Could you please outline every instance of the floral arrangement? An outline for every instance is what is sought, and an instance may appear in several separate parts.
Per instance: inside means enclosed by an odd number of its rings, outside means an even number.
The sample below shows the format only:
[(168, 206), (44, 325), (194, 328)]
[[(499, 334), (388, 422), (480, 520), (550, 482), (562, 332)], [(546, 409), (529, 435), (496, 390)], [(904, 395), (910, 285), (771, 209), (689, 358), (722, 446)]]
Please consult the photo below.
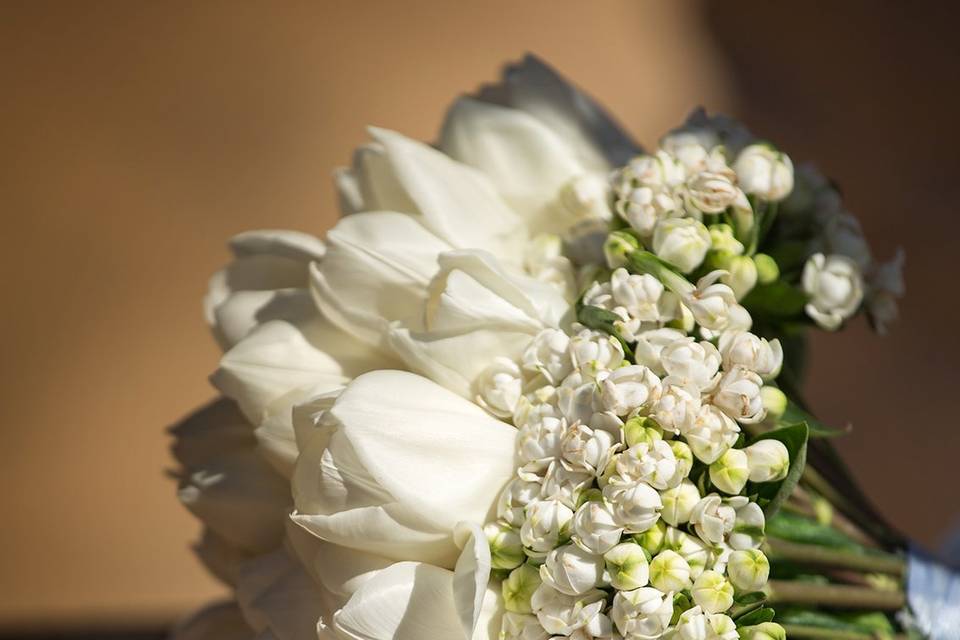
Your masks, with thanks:
[(699, 112), (645, 153), (593, 102), (534, 57), (508, 68), (502, 82), (453, 104), (435, 147), (380, 128), (336, 177), (343, 217), (323, 241), (292, 230), (251, 232), (233, 238), (234, 261), (212, 278), (204, 309), (225, 354), (211, 380), (223, 397), (174, 428), (182, 501), (207, 527), (196, 551), (212, 572), (233, 588), (235, 601), (206, 609), (177, 629), (176, 638), (345, 638), (371, 640), (724, 639), (863, 638), (930, 631), (902, 587), (905, 543), (865, 503), (826, 439), (839, 435), (803, 409), (800, 393), (805, 332), (812, 327), (834, 331), (863, 310), (881, 333), (896, 319), (903, 256), (875, 263), (855, 218), (844, 210), (837, 190), (811, 167), (795, 169), (789, 157), (733, 121)]

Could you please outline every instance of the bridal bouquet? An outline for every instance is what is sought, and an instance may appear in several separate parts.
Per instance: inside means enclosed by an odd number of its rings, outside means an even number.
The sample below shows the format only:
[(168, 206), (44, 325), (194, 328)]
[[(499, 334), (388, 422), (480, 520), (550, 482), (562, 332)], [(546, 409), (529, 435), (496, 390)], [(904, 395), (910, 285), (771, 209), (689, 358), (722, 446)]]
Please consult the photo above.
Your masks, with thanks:
[(697, 112), (648, 151), (641, 150), (598, 106), (537, 59), (508, 67), (502, 82), (455, 102), (433, 146), (375, 127), (349, 167), (335, 174), (343, 217), (323, 241), (297, 231), (252, 231), (232, 239), (233, 261), (211, 279), (205, 314), (225, 353), (211, 380), (223, 397), (175, 427), (181, 501), (206, 525), (196, 552), (211, 571), (234, 589), (235, 601), (206, 609), (176, 630), (180, 639), (209, 638), (415, 640), (677, 639), (869, 638), (930, 632), (930, 613), (905, 596), (906, 544), (865, 503), (826, 439), (840, 434), (806, 412), (800, 394), (805, 333), (810, 327), (834, 331), (862, 311), (880, 332), (896, 319), (903, 257), (879, 264), (831, 183), (734, 121)]

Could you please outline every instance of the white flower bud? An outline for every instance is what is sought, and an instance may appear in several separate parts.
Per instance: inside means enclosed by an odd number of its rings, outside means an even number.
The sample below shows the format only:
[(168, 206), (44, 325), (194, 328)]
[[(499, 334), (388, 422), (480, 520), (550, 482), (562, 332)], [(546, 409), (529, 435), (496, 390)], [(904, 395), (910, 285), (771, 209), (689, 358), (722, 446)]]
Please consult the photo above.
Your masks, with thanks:
[(664, 532), (663, 549), (668, 549), (676, 552), (681, 555), (688, 564), (691, 571), (691, 579), (696, 579), (706, 567), (711, 555), (711, 549), (703, 541), (680, 530), (672, 527), (666, 527)]
[(678, 619), (676, 626), (676, 630), (679, 640), (708, 640), (707, 631), (707, 617), (699, 606), (695, 606), (682, 613)]
[(517, 438), (518, 455), (522, 463), (541, 462), (547, 462), (559, 456), (562, 439), (567, 429), (566, 421), (562, 418), (545, 417), (538, 422), (526, 425), (519, 430)]
[(727, 565), (726, 572), (730, 580), (736, 589), (742, 592), (753, 592), (761, 590), (768, 581), (770, 568), (769, 562), (763, 552), (757, 549), (735, 550), (730, 555)]
[(749, 479), (753, 482), (764, 482), (779, 481), (786, 477), (790, 464), (789, 453), (785, 445), (780, 440), (766, 439), (757, 442), (747, 447), (743, 450), (746, 455), (749, 468)]
[(556, 405), (556, 388), (548, 385), (539, 388), (532, 393), (519, 398), (512, 420), (514, 425), (519, 429), (529, 425), (537, 424), (547, 417), (560, 417), (560, 413)]
[(527, 273), (537, 280), (551, 285), (561, 292), (566, 299), (573, 300), (578, 292), (576, 274), (571, 260), (563, 254), (563, 239), (556, 234), (542, 233), (536, 236), (527, 245), (524, 257), (524, 266)]
[(732, 310), (736, 306), (736, 298), (734, 292), (728, 285), (716, 282), (725, 274), (719, 270), (710, 272), (698, 280), (696, 287), (693, 291), (684, 297), (684, 302), (693, 315), (696, 321), (701, 327), (714, 331), (721, 331), (727, 328), (730, 322)]
[(566, 431), (561, 443), (561, 457), (575, 468), (582, 471), (588, 471), (596, 475), (604, 469), (617, 444), (612, 434), (608, 431), (592, 429), (582, 424), (575, 424)]
[(664, 347), (660, 354), (663, 366), (672, 379), (681, 380), (685, 383), (694, 385), (702, 391), (708, 391), (714, 386), (718, 379), (718, 373), (721, 362), (721, 354), (712, 343), (705, 341), (697, 342), (691, 337), (684, 337)]
[(507, 358), (497, 357), (480, 375), (476, 383), (478, 392), (476, 397), (477, 403), (495, 416), (501, 418), (507, 418), (512, 416), (517, 406), (522, 390), (522, 383), (520, 367), (513, 361)]
[(689, 218), (667, 218), (657, 223), (653, 237), (653, 246), (654, 252), (658, 257), (675, 266), (683, 273), (690, 273), (702, 263), (710, 246), (710, 234), (706, 227), (699, 221)]
[(551, 384), (558, 385), (572, 370), (572, 364), (568, 350), (570, 339), (565, 332), (557, 329), (547, 328), (536, 335), (524, 351), (523, 358), (523, 368), (529, 371), (541, 373)]
[(640, 249), (640, 243), (634, 235), (625, 231), (619, 230), (611, 232), (604, 242), (603, 250), (607, 266), (612, 269), (616, 269), (627, 264), (627, 255), (633, 251)]
[(727, 500), (728, 505), (734, 508), (735, 512), (734, 525), (727, 541), (732, 549), (741, 550), (759, 548), (764, 539), (765, 517), (762, 509), (754, 502), (750, 502), (746, 497), (734, 497)]
[(604, 554), (605, 565), (610, 579), (610, 583), (616, 590), (627, 591), (646, 586), (649, 578), (649, 567), (646, 553), (640, 545), (630, 542), (624, 542), (613, 547)]
[(739, 631), (741, 640), (787, 640), (787, 635), (785, 629), (779, 624), (772, 622), (765, 622), (760, 624), (740, 628)]
[(570, 595), (578, 595), (586, 593), (599, 584), (603, 574), (604, 565), (601, 556), (585, 550), (576, 545), (567, 545), (553, 550), (547, 555), (545, 563), (540, 567), (541, 580), (561, 592)]
[(657, 491), (645, 483), (641, 482), (629, 483), (614, 482), (615, 478), (603, 488), (603, 496), (611, 506), (616, 522), (622, 526), (628, 533), (637, 533), (645, 531), (654, 525), (659, 519), (659, 512), (662, 507), (662, 502)]
[(531, 599), (531, 606), (541, 625), (550, 634), (568, 636), (578, 629), (585, 627), (601, 612), (605, 605), (605, 595), (602, 591), (594, 590), (578, 596), (572, 596), (561, 592), (544, 582), (534, 593)]
[(733, 506), (724, 503), (720, 496), (716, 494), (709, 494), (703, 498), (695, 505), (690, 517), (690, 521), (699, 537), (704, 541), (710, 544), (718, 544), (724, 541), (724, 536), (732, 531), (736, 518), (736, 512)]
[(663, 439), (663, 435), (662, 430), (659, 425), (654, 419), (644, 416), (634, 416), (626, 421), (623, 425), (623, 438), (629, 448), (642, 442), (651, 445), (656, 441)]
[(750, 473), (747, 456), (743, 450), (730, 448), (709, 467), (709, 476), (712, 484), (725, 493), (733, 495), (738, 494), (745, 486)]
[(677, 486), (660, 493), (663, 505), (661, 516), (664, 521), (674, 527), (678, 526), (689, 521), (693, 508), (699, 501), (701, 497), (697, 488), (691, 481), (684, 480)]
[(541, 493), (541, 498), (558, 500), (571, 508), (575, 508), (583, 492), (590, 487), (595, 477), (594, 473), (582, 468), (573, 468), (562, 461), (551, 462), (543, 479)]
[(526, 512), (526, 519), (521, 528), (520, 533), (521, 541), (525, 547), (535, 552), (544, 554), (554, 549), (567, 530), (568, 526), (574, 515), (573, 510), (558, 500), (535, 500), (527, 505)]
[[(588, 423), (594, 414), (603, 409), (599, 396), (598, 386), (592, 378), (586, 379), (577, 370), (570, 374), (557, 389), (556, 400), (560, 414), (564, 416), (570, 424), (577, 423)], [(606, 374), (606, 370), (600, 373)]]
[(631, 447), (618, 457), (616, 467), (619, 476), (631, 482), (642, 481), (659, 490), (667, 489), (671, 482), (679, 482), (677, 475), (677, 462), (672, 449), (666, 441), (659, 439), (650, 443), (641, 442)]
[(612, 214), (608, 205), (610, 198), (610, 188), (609, 183), (603, 175), (595, 173), (584, 173), (573, 178), (560, 189), (559, 201), (569, 214), (575, 219), (589, 219), (612, 220)]
[(501, 586), (505, 609), (510, 612), (528, 614), (532, 612), (531, 603), (531, 598), (534, 592), (538, 589), (542, 582), (539, 570), (532, 565), (524, 563), (513, 570)]
[(701, 402), (699, 389), (689, 384), (685, 385), (679, 380), (677, 385), (669, 377), (664, 379), (660, 397), (653, 406), (651, 415), (664, 430), (676, 433), (683, 433), (694, 419), (700, 410)]
[(569, 347), (574, 367), (578, 369), (585, 380), (593, 379), (601, 371), (617, 369), (623, 361), (624, 355), (623, 349), (619, 342), (610, 335), (596, 331), (585, 329), (571, 339)]
[(712, 614), (721, 613), (729, 609), (733, 604), (734, 588), (724, 576), (712, 570), (706, 570), (695, 580), (691, 593), (695, 604), (699, 606), (707, 613)]
[(521, 526), (525, 517), (525, 507), (533, 500), (538, 498), (541, 490), (541, 483), (528, 481), (518, 478), (514, 478), (507, 485), (501, 493), (497, 505), (497, 511), (498, 519), (509, 526), (516, 527)]
[(864, 296), (862, 275), (856, 263), (848, 257), (840, 255), (825, 256), (819, 252), (810, 257), (805, 264), (802, 276), (802, 286), (810, 301), (805, 306), (806, 313), (821, 327), (827, 330), (835, 330), (859, 308)]
[(603, 500), (598, 501), (588, 501), (581, 505), (574, 516), (572, 541), (583, 549), (596, 554), (603, 554), (618, 544), (623, 533), (623, 527), (616, 522), (611, 509)]
[(761, 394), (763, 382), (758, 374), (741, 366), (735, 366), (721, 377), (717, 390), (712, 397), (712, 403), (732, 418), (743, 424), (753, 424), (761, 421), (765, 416)]
[(660, 552), (650, 561), (649, 572), (649, 577), (651, 585), (660, 590), (666, 592), (680, 591), (691, 586), (690, 566), (684, 558), (677, 552), (668, 549)]
[(601, 378), (600, 385), (600, 398), (604, 409), (619, 416), (623, 416), (656, 400), (660, 392), (660, 380), (652, 371), (641, 365), (629, 365), (618, 368)]
[(681, 209), (681, 205), (669, 190), (659, 186), (640, 185), (630, 190), (617, 200), (615, 207), (617, 212), (636, 232), (645, 237), (649, 237), (659, 221), (675, 213)]
[(695, 418), (687, 427), (683, 433), (693, 453), (698, 459), (706, 464), (712, 464), (736, 442), (739, 436), (740, 428), (732, 419), (715, 406), (707, 404), (702, 405)]
[(755, 372), (766, 382), (778, 377), (783, 361), (783, 353), (780, 341), (776, 339), (769, 341), (746, 331), (726, 331), (721, 336), (719, 342), (719, 350), (722, 355), (724, 368), (729, 370), (738, 365)]
[(691, 449), (688, 444), (680, 440), (672, 440), (668, 442), (672, 450), (677, 461), (677, 471), (676, 478), (669, 483), (668, 486), (674, 486), (679, 482), (688, 477), (693, 465), (694, 457)]
[(652, 587), (643, 587), (630, 591), (617, 591), (614, 597), (611, 612), (611, 617), (620, 633), (631, 640), (653, 640), (661, 637), (669, 626), (673, 613), (672, 593), (665, 594)]
[(766, 413), (766, 419), (774, 421), (778, 420), (785, 412), (789, 401), (785, 394), (779, 389), (775, 387), (767, 385), (761, 389), (761, 397), (764, 409)]
[(740, 255), (744, 252), (745, 248), (741, 242), (735, 238), (733, 228), (727, 224), (720, 223), (711, 225), (708, 227), (711, 237), (711, 251), (723, 253), (731, 255)]
[(663, 284), (650, 274), (631, 274), (622, 268), (618, 268), (611, 275), (610, 282), (613, 299), (617, 305), (626, 309), (630, 316), (644, 322), (651, 322), (660, 320), (660, 311), (659, 302), (664, 290)]
[(495, 523), (488, 523), (483, 530), (490, 548), (491, 558), (491, 566), (495, 569), (512, 569), (524, 562), (525, 558), (518, 530)]
[(643, 332), (636, 336), (636, 343), (634, 350), (636, 363), (645, 366), (659, 376), (665, 376), (666, 372), (660, 359), (663, 348), (675, 341), (684, 337), (684, 333), (673, 328), (662, 328)]
[(735, 622), (728, 616), (724, 614), (719, 613), (715, 614), (711, 614), (707, 616), (708, 626), (708, 640), (739, 640), (740, 636)]
[(728, 272), (720, 280), (729, 286), (733, 291), (737, 300), (742, 300), (756, 285), (758, 278), (758, 274), (756, 265), (751, 257), (745, 256), (733, 256), (723, 268)]
[(739, 190), (733, 183), (727, 175), (708, 171), (701, 171), (687, 180), (686, 187), (685, 200), (689, 208), (696, 212), (700, 212), (708, 214), (716, 214), (724, 211), (738, 198)]
[(709, 156), (709, 149), (713, 148), (720, 142), (715, 132), (702, 128), (691, 130), (683, 128), (672, 132), (663, 137), (660, 142), (662, 150), (676, 158), (683, 167), (690, 171), (699, 171), (706, 167)]
[(794, 181), (794, 172), (792, 163), (789, 157), (766, 144), (752, 144), (741, 151), (734, 163), (733, 168), (742, 189), (749, 194), (754, 194), (770, 201), (779, 201), (787, 197), (793, 189)]
[(541, 625), (536, 616), (517, 613), (508, 610), (502, 617), (499, 640), (549, 640), (550, 635)]

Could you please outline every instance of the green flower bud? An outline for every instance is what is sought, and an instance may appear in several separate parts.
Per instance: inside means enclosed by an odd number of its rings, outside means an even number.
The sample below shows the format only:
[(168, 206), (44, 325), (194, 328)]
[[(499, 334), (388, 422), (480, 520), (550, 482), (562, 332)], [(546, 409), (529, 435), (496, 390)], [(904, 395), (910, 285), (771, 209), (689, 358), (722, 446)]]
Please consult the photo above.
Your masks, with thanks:
[(630, 542), (625, 542), (617, 545), (604, 554), (606, 569), (609, 574), (611, 585), (617, 589), (627, 591), (639, 588), (647, 585), (649, 577), (649, 567), (646, 554), (640, 545)]
[(757, 271), (758, 282), (762, 284), (769, 284), (777, 280), (780, 274), (778, 265), (772, 257), (766, 254), (758, 253), (753, 256)]
[(743, 450), (730, 448), (719, 459), (709, 466), (709, 476), (712, 483), (719, 489), (727, 494), (736, 495), (743, 489), (750, 475), (750, 470), (747, 455)]
[(666, 530), (666, 526), (663, 521), (658, 521), (654, 526), (643, 532), (632, 536), (633, 540), (643, 548), (651, 557), (659, 552), (663, 546)]
[(739, 241), (735, 237), (733, 228), (727, 224), (720, 223), (711, 225), (708, 228), (711, 239), (711, 249), (715, 252), (725, 252), (731, 256), (736, 255), (741, 255), (744, 251), (744, 245)]
[(675, 592), (691, 586), (690, 567), (686, 560), (677, 552), (669, 550), (665, 550), (657, 554), (650, 563), (649, 568), (650, 583), (659, 590), (665, 592)]
[(694, 582), (691, 592), (694, 602), (702, 608), (704, 612), (711, 614), (721, 613), (727, 610), (733, 605), (734, 597), (734, 587), (724, 576), (714, 570), (706, 570)]
[(747, 593), (761, 590), (767, 582), (769, 577), (770, 565), (768, 560), (762, 551), (754, 549), (732, 551), (727, 566), (727, 575), (730, 581), (739, 592)]
[(491, 554), (491, 565), (493, 569), (512, 569), (520, 565), (524, 560), (523, 546), (518, 531), (509, 527), (494, 523), (490, 523), (484, 527), (484, 532), (487, 538)]
[(766, 412), (767, 420), (775, 421), (783, 415), (787, 407), (788, 400), (785, 394), (778, 388), (771, 386), (763, 386), (760, 393), (762, 404)]
[(661, 492), (662, 507), (661, 516), (664, 521), (673, 526), (678, 526), (689, 521), (693, 508), (699, 501), (701, 497), (699, 492), (694, 484), (688, 480), (683, 480), (678, 486)]
[(662, 430), (654, 418), (637, 416), (627, 420), (623, 428), (625, 438), (628, 448), (642, 442), (652, 445), (654, 441), (662, 439)]
[(787, 636), (785, 629), (779, 624), (772, 622), (765, 622), (760, 624), (741, 628), (738, 630), (741, 640), (786, 640)]
[(669, 443), (672, 450), (677, 461), (677, 473), (684, 478), (688, 477), (693, 465), (693, 454), (689, 445), (681, 440), (672, 440)]
[(724, 250), (719, 250), (715, 251), (710, 251), (707, 257), (706, 262), (707, 266), (712, 270), (717, 269), (727, 269), (730, 262), (738, 255), (730, 251)]
[(757, 268), (754, 262), (750, 257), (744, 256), (734, 256), (729, 260), (725, 269), (729, 272), (721, 277), (721, 281), (729, 286), (734, 292), (735, 296), (738, 301), (742, 299), (753, 289), (757, 282), (758, 278)]
[(528, 564), (523, 564), (512, 571), (509, 576), (502, 584), (502, 592), (505, 610), (516, 613), (531, 613), (531, 597), (541, 584), (540, 573), (537, 568)]
[(626, 256), (631, 252), (640, 249), (640, 244), (636, 237), (625, 231), (614, 231), (609, 235), (604, 243), (603, 250), (609, 268), (614, 269), (625, 266), (627, 262)]

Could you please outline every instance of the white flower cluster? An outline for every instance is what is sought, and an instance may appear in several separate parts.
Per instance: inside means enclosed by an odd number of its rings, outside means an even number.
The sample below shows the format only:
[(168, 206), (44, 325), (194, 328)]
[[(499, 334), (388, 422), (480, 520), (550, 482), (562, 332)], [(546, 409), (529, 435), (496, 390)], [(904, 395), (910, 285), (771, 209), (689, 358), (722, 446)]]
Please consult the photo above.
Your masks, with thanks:
[(742, 329), (726, 329), (715, 342), (697, 340), (681, 329), (664, 325), (682, 317), (681, 304), (664, 300), (669, 292), (653, 275), (631, 275), (620, 268), (608, 282), (592, 286), (593, 302), (608, 296), (608, 307), (624, 309), (638, 348), (633, 362), (617, 338), (575, 324), (570, 333), (546, 328), (531, 341), (520, 363), (497, 362), (489, 371), (490, 385), (482, 385), (481, 404), (495, 406), (516, 425), (518, 472), (499, 497), (496, 521), (485, 526), (494, 568), (505, 574), (502, 589), (505, 607), (501, 636), (502, 640), (543, 640), (554, 637), (648, 640), (671, 634), (684, 640), (739, 637), (733, 620), (727, 615), (736, 595), (763, 589), (770, 565), (760, 549), (765, 522), (762, 509), (743, 494), (747, 483), (784, 479), (789, 467), (789, 453), (778, 440), (765, 440), (737, 449), (741, 426), (764, 419), (763, 384), (777, 376), (783, 358), (778, 340), (769, 342)]

